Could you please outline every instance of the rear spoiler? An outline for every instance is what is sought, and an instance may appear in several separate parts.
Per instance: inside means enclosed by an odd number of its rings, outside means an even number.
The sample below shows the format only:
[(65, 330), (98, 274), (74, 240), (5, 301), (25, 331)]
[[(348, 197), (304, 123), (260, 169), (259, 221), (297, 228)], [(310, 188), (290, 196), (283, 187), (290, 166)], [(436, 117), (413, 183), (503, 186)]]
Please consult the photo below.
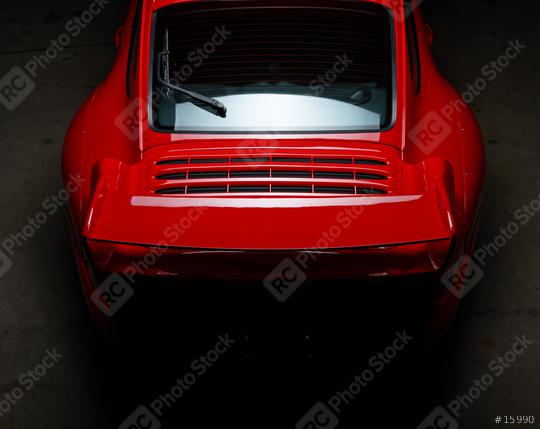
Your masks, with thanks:
[(310, 249), (348, 249), (381, 247), (440, 241), (450, 242), (455, 232), (453, 212), (453, 178), (450, 163), (440, 159), (431, 159), (413, 168), (422, 170), (420, 187), (415, 185), (416, 192), (407, 192), (403, 195), (385, 195), (333, 197), (249, 197), (231, 196), (209, 197), (190, 195), (183, 196), (137, 195), (138, 171), (115, 160), (102, 160), (94, 170), (94, 192), (83, 233), (87, 240), (147, 246), (159, 246), (183, 249), (206, 249), (252, 251), (290, 251)]

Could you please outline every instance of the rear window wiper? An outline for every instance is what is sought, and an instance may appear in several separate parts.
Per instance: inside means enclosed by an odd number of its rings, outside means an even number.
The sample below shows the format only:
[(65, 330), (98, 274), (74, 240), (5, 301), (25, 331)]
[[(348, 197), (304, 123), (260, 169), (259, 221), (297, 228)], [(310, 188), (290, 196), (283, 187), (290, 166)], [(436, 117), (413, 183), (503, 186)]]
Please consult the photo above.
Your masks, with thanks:
[(170, 78), (170, 66), (169, 59), (170, 55), (169, 46), (169, 33), (167, 28), (165, 32), (163, 50), (158, 55), (157, 59), (158, 63), (157, 70), (157, 78), (160, 84), (161, 84), (167, 88), (185, 95), (206, 105), (213, 109), (215, 114), (224, 118), (226, 117), (227, 110), (224, 104), (215, 99), (209, 97), (203, 94), (188, 90), (184, 88), (171, 83)]

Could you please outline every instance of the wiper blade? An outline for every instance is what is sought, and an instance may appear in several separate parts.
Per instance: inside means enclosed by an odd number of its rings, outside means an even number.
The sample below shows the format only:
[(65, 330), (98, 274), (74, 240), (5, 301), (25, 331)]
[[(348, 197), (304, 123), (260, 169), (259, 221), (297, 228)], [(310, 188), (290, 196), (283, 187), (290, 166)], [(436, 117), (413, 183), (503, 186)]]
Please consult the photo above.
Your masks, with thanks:
[(161, 84), (167, 88), (185, 95), (206, 105), (215, 110), (215, 114), (224, 118), (226, 117), (227, 110), (224, 104), (213, 98), (207, 96), (184, 88), (171, 83), (170, 78), (170, 66), (169, 59), (170, 55), (169, 46), (169, 36), (168, 29), (165, 29), (164, 46), (162, 51), (158, 55), (157, 59), (158, 63), (157, 78), (160, 84)]

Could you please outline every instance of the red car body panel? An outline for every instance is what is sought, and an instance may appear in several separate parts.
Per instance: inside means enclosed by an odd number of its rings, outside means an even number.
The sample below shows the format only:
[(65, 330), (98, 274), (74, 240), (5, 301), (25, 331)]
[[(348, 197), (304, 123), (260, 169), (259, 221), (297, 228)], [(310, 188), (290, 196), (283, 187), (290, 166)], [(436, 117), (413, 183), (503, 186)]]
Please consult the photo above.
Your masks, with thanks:
[[(88, 99), (75, 117), (66, 137), (63, 158), (63, 175), (66, 183), (78, 176), (84, 184), (71, 195), (70, 210), (79, 269), (84, 269), (81, 241), (89, 247), (91, 263), (103, 271), (122, 272), (157, 246), (165, 248), (156, 264), (145, 270), (144, 274), (204, 276), (210, 263), (220, 277), (260, 277), (285, 255), (318, 251), (325, 256), (313, 265), (310, 275), (329, 278), (380, 275), (399, 275), (437, 271), (454, 262), (460, 256), (471, 252), (478, 223), (484, 183), (484, 158), (482, 138), (474, 115), (440, 74), (430, 53), (430, 33), (418, 8), (413, 13), (417, 31), (422, 87), (418, 94), (411, 78), (406, 29), (402, 1), (372, 0), (391, 9), (394, 15), (395, 59), (395, 119), (390, 129), (378, 132), (307, 134), (190, 134), (157, 132), (148, 122), (148, 103), (152, 16), (155, 10), (179, 2), (172, 0), (141, 0), (140, 44), (137, 71), (130, 96), (126, 91), (126, 66), (130, 52), (130, 40), (138, 1), (132, 2), (124, 25), (117, 35), (118, 53), (110, 74)], [(176, 172), (201, 171), (227, 171), (228, 177), (196, 182), (211, 186), (264, 186), (295, 185), (363, 188), (385, 190), (385, 195), (279, 194), (254, 192), (247, 195), (224, 193), (201, 195), (158, 195), (155, 191), (170, 185), (188, 189), (195, 184), (186, 178), (156, 182), (155, 176)], [(231, 178), (231, 171), (251, 168), (342, 171), (353, 176), (354, 180), (315, 178), (298, 179), (258, 178)], [(410, 139), (410, 131), (431, 115), (444, 117), (447, 137), (428, 154)], [(320, 246), (320, 236), (348, 211), (361, 213), (358, 222), (352, 222), (339, 237)], [(166, 234), (167, 227), (182, 219), (189, 219), (191, 210), (200, 210), (200, 214), (181, 235)], [(135, 117), (137, 126), (132, 135), (127, 135), (114, 121), (127, 111)], [(87, 294), (92, 290), (87, 273), (82, 276)], [(331, 164), (316, 164), (316, 158), (335, 159)], [(185, 164), (169, 165), (162, 161), (182, 159)], [(369, 179), (372, 174), (385, 175), (384, 182)], [(201, 159), (218, 159), (222, 161), (204, 164)], [(284, 160), (294, 157), (306, 160), (294, 162)], [(256, 160), (262, 155), (269, 159), (262, 163)], [(241, 165), (233, 161), (239, 157), (246, 161)], [(358, 160), (378, 161), (364, 164)]]

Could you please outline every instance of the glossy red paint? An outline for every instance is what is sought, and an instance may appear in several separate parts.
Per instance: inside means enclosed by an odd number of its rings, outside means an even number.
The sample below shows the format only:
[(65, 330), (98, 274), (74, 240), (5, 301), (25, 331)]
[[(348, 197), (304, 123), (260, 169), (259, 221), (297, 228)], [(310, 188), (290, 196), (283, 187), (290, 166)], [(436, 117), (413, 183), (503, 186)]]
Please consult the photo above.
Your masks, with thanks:
[[(169, 0), (133, 0), (125, 22), (117, 34), (118, 54), (110, 74), (88, 99), (75, 117), (66, 136), (63, 157), (63, 175), (66, 183), (72, 175), (81, 178), (85, 184), (70, 196), (70, 210), (75, 252), (86, 296), (96, 287), (92, 280), (91, 271), (121, 272), (159, 246), (166, 247), (158, 263), (144, 271), (149, 275), (181, 274), (201, 277), (207, 275), (207, 267), (213, 265), (217, 277), (263, 277), (282, 257), (318, 249), (326, 254), (309, 273), (314, 277), (329, 278), (380, 275), (401, 275), (442, 270), (473, 249), (483, 193), (484, 159), (482, 138), (474, 115), (440, 74), (430, 53), (431, 32), (417, 8), (413, 14), (418, 36), (421, 88), (418, 94), (410, 72), (406, 25), (404, 19), (394, 19), (396, 76), (396, 119), (390, 130), (372, 133), (237, 135), (184, 134), (156, 132), (148, 124), (148, 101), (151, 22), (153, 11), (179, 1)], [(227, 178), (209, 178), (201, 182), (208, 186), (255, 186), (304, 185), (311, 189), (303, 194), (263, 193), (236, 194), (230, 193), (165, 195), (154, 192), (172, 186), (187, 190), (194, 185), (187, 174), (198, 171), (227, 171)], [(443, 118), (447, 137), (429, 151), (410, 139), (411, 132), (431, 117)], [(311, 172), (311, 177), (292, 181), (273, 177), (232, 179), (231, 171), (251, 169), (291, 169)], [(130, 39), (135, 28), (141, 40), (131, 94), (126, 91), (126, 67), (130, 53)], [(321, 235), (348, 212), (357, 215), (336, 239), (321, 247)], [(356, 189), (383, 190), (385, 194), (345, 195), (312, 192), (317, 187), (350, 186)], [(127, 112), (134, 116), (137, 126), (130, 135), (114, 123)], [(313, 177), (315, 171), (340, 171), (354, 176), (352, 180)], [(392, 9), (396, 18), (403, 17), (403, 1), (371, 0)], [(182, 220), (190, 226), (179, 234), (167, 228)], [(447, 298), (445, 314), (452, 315), (456, 301)], [(187, 175), (160, 181), (155, 177), (175, 173)], [(142, 20), (139, 28), (133, 25), (139, 3)], [(334, 162), (316, 165), (317, 158), (332, 158)], [(171, 165), (162, 161), (182, 159), (185, 164)], [(222, 159), (210, 164), (190, 160)], [(385, 176), (385, 181), (373, 180), (372, 174)], [(285, 158), (309, 158), (295, 163)], [(234, 163), (235, 156), (245, 158), (243, 163)], [(380, 162), (362, 164), (359, 160)]]

